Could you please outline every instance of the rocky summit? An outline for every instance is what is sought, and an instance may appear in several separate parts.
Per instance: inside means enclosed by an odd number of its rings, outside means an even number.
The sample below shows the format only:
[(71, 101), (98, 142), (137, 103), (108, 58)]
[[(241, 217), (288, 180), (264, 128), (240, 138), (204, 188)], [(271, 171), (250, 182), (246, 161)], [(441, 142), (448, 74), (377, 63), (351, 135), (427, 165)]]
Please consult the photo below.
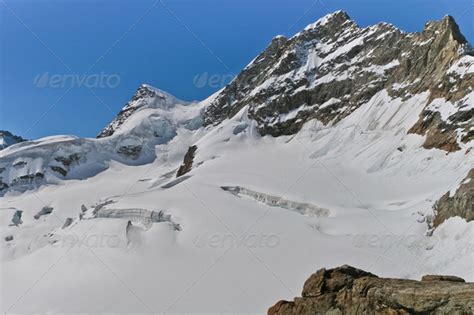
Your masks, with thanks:
[(474, 310), (474, 283), (467, 283), (460, 277), (428, 275), (423, 277), (421, 281), (401, 279), (380, 278), (368, 272), (345, 265), (344, 266), (328, 270), (322, 269), (316, 272), (305, 282), (301, 297), (296, 297), (293, 302), (283, 301), (279, 302), (269, 309), (268, 315), (286, 315), (295, 314), (304, 315), (327, 314), (335, 315), (340, 314), (424, 314), (472, 314)]
[(449, 151), (460, 149), (459, 142), (466, 143), (473, 139), (474, 133), (472, 129), (474, 112), (472, 92), (474, 81), (472, 50), (452, 17), (447, 16), (441, 20), (427, 23), (424, 30), (418, 33), (406, 33), (387, 23), (382, 23), (362, 29), (344, 12), (338, 11), (319, 20), (291, 38), (280, 36), (273, 39), (269, 46), (228, 85), (206, 109), (204, 120), (206, 124), (216, 124), (234, 115), (247, 105), (249, 116), (257, 121), (260, 133), (276, 136), (294, 134), (309, 120), (316, 119), (328, 126), (335, 124), (367, 102), (381, 91), (386, 90), (390, 98), (410, 99), (413, 95), (425, 92), (430, 93), (418, 122), (409, 131), (427, 136), (424, 146), (428, 148), (439, 148)]

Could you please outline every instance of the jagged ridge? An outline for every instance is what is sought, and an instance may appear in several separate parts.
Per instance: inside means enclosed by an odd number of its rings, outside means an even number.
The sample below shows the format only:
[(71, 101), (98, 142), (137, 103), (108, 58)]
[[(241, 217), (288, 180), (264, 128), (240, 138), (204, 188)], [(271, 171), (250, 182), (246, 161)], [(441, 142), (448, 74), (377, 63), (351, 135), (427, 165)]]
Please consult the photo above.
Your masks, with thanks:
[[(377, 93), (385, 89), (392, 98), (407, 98), (425, 91), (431, 92), (425, 111), (420, 115), (420, 121), (410, 132), (427, 135), (426, 148), (436, 147), (450, 151), (459, 149), (459, 142), (468, 143), (473, 137), (473, 132), (470, 128), (473, 124), (472, 89), (474, 85), (474, 68), (469, 46), (453, 18), (448, 15), (441, 20), (427, 23), (422, 33), (405, 33), (386, 23), (364, 28), (358, 27), (345, 12), (339, 11), (321, 19), (290, 39), (280, 36), (273, 39), (268, 48), (238, 75), (206, 109), (204, 120), (206, 125), (215, 125), (232, 116), (247, 105), (249, 115), (258, 122), (260, 133), (276, 136), (294, 134), (309, 120), (316, 119), (327, 125), (335, 124), (368, 101)], [(435, 107), (429, 105), (439, 101), (443, 107), (449, 106), (453, 108), (447, 117), (443, 117)], [(459, 67), (465, 70), (461, 76)]]

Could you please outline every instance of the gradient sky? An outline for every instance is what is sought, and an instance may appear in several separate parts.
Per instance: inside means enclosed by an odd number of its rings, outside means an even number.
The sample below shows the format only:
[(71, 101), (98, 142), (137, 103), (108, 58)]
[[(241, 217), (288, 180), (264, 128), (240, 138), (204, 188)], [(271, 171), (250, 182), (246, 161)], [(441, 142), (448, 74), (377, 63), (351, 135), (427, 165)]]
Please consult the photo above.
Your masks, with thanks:
[[(290, 36), (327, 13), (343, 9), (362, 27), (382, 21), (391, 23), (405, 31), (422, 31), (425, 21), (442, 18), (446, 13), (454, 16), (466, 38), (472, 43), (474, 38), (473, 21), (473, 0), (233, 0), (165, 0), (161, 3), (154, 0), (76, 0), (15, 0), (0, 0), (0, 128), (31, 139), (58, 134), (72, 134), (85, 137), (94, 137), (127, 102), (141, 83), (147, 83), (169, 92), (184, 100), (200, 100), (219, 89), (264, 49), (275, 35), (282, 34)], [(94, 87), (94, 81), (102, 75), (102, 85), (89, 89), (79, 82), (72, 84), (71, 72), (80, 75), (89, 70), (89, 85)], [(63, 85), (55, 80), (63, 75), (69, 75)]]

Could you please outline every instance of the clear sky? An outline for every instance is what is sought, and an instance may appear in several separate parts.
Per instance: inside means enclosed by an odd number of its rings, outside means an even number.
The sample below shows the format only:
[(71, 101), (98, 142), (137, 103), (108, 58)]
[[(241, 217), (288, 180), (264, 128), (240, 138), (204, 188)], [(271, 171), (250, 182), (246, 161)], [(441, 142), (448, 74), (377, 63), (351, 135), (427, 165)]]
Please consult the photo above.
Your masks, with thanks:
[[(31, 139), (58, 134), (72, 134), (85, 137), (94, 137), (127, 102), (141, 83), (147, 83), (171, 93), (184, 100), (200, 100), (219, 89), (265, 48), (273, 37), (279, 34), (290, 36), (327, 13), (341, 9), (346, 11), (361, 27), (383, 21), (391, 23), (405, 31), (422, 31), (425, 21), (442, 18), (446, 13), (454, 16), (466, 38), (472, 43), (474, 38), (473, 22), (474, 0), (212, 0), (45, 0), (0, 0), (0, 128)], [(84, 81), (80, 76), (88, 71)]]

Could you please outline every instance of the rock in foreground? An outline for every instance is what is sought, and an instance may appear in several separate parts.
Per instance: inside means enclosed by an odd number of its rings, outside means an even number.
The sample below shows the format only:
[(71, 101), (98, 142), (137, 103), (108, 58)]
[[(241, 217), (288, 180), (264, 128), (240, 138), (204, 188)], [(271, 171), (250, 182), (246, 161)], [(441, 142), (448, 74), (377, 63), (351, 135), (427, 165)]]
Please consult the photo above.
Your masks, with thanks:
[(311, 276), (305, 283), (301, 297), (295, 298), (293, 302), (281, 301), (269, 309), (268, 315), (299, 314), (473, 314), (474, 308), (474, 283), (467, 283), (460, 278), (449, 276), (424, 276), (421, 281), (397, 279), (380, 278), (368, 272), (345, 265), (334, 269), (321, 269)]

